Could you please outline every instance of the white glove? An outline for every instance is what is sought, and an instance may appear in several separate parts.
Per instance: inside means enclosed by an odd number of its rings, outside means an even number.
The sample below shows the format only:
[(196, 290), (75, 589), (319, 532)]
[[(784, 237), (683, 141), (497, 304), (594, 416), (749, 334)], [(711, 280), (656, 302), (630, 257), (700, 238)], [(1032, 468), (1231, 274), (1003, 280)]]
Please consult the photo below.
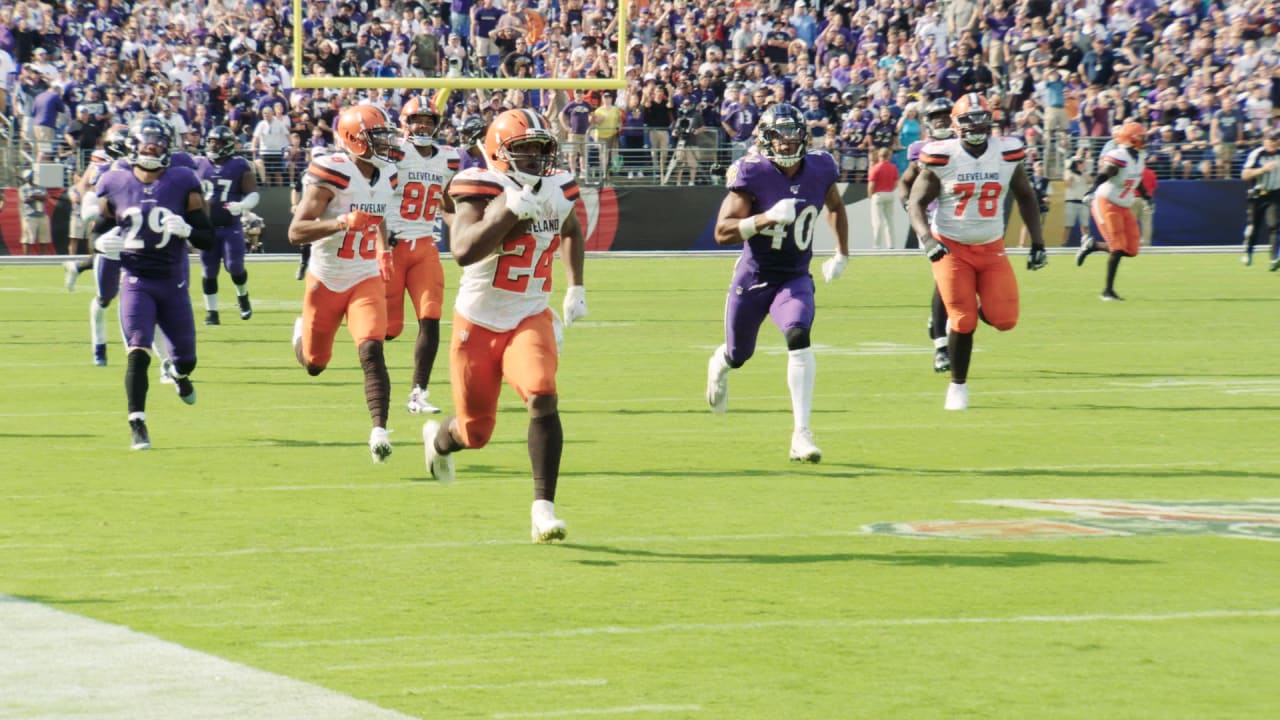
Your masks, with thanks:
[(566, 327), (571, 326), (575, 320), (585, 317), (588, 313), (585, 297), (585, 287), (581, 285), (576, 285), (568, 287), (563, 302), (564, 324)]
[(843, 274), (848, 264), (848, 256), (838, 253), (821, 264), (824, 280), (828, 283), (840, 278)]
[(175, 213), (172, 213), (167, 215), (161, 224), (161, 230), (169, 235), (185, 239), (189, 237), (192, 230), (192, 226), (186, 222), (183, 218)]
[(507, 209), (521, 220), (530, 220), (537, 216), (539, 209), (539, 198), (531, 186), (525, 185), (522, 189), (517, 190), (509, 186), (504, 192)]
[(797, 199), (793, 198), (787, 198), (777, 202), (768, 210), (764, 214), (766, 218), (780, 225), (784, 225), (789, 224), (795, 220)]
[(1091, 206), (1094, 198), (1094, 192), (1088, 192), (1082, 196), (1081, 202), (1086, 206)]
[(81, 200), (80, 215), (81, 220), (86, 223), (93, 223), (97, 218), (100, 210), (98, 194), (90, 189)]
[(226, 210), (233, 216), (241, 216), (245, 211), (243, 202), (233, 201), (225, 204)]
[(121, 251), (123, 250), (125, 241), (119, 227), (117, 226), (97, 237), (94, 242), (94, 246), (98, 253), (111, 260), (119, 260)]

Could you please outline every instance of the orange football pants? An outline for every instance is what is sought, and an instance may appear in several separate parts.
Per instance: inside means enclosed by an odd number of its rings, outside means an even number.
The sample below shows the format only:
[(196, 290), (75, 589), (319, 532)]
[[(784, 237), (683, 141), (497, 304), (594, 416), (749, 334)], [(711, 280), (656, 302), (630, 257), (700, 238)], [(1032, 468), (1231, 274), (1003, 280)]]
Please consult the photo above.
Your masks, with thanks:
[(1007, 256), (1003, 238), (980, 245), (971, 245), (936, 236), (951, 252), (932, 264), (932, 271), (947, 312), (950, 328), (960, 333), (973, 333), (978, 323), (979, 299), (983, 315), (992, 326), (1001, 331), (1010, 330), (1016, 325), (1019, 314), (1019, 294), (1015, 274)]
[(557, 391), (555, 377), (558, 365), (558, 356), (554, 334), (551, 311), (547, 310), (526, 318), (511, 331), (498, 332), (473, 323), (455, 311), (453, 318), (450, 354), (452, 392), (459, 434), (466, 448), (480, 448), (487, 444), (494, 430), (501, 385), (504, 379), (526, 403), (531, 395), (554, 395)]
[(439, 253), (431, 237), (421, 237), (415, 242), (400, 240), (393, 249), (394, 268), (392, 278), (386, 285), (387, 311), (387, 338), (394, 338), (402, 333), (404, 325), (404, 295), (406, 291), (418, 319), (441, 319), (445, 281)]
[(1132, 209), (1120, 206), (1104, 198), (1096, 197), (1091, 208), (1091, 213), (1107, 246), (1109, 252), (1120, 252), (1131, 257), (1138, 255), (1141, 237), (1135, 213)]
[(303, 324), (302, 343), (303, 359), (311, 366), (326, 367), (331, 358), (334, 340), (344, 317), (349, 331), (357, 347), (367, 340), (383, 340), (386, 335), (386, 299), (383, 280), (377, 276), (365, 279), (347, 290), (340, 292), (331, 290), (308, 272), (303, 303)]

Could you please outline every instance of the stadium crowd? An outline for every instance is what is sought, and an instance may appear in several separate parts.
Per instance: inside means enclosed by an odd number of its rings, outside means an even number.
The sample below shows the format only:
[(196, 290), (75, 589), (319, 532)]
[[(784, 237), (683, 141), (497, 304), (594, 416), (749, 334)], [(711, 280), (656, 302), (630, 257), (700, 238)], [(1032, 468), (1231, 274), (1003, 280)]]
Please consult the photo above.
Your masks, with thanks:
[[(591, 78), (613, 76), (622, 51), (626, 85), (619, 93), (524, 90), (461, 92), (448, 97), (442, 139), (453, 144), (468, 117), (489, 119), (506, 107), (541, 110), (558, 130), (572, 165), (595, 179), (622, 182), (716, 182), (720, 171), (747, 147), (760, 112), (770, 103), (788, 101), (804, 111), (813, 146), (835, 154), (844, 179), (863, 181), (877, 149), (888, 149), (901, 170), (907, 145), (921, 137), (920, 105), (932, 98), (981, 91), (992, 101), (1000, 131), (1023, 139), (1055, 178), (1078, 143), (1102, 143), (1123, 120), (1136, 119), (1146, 127), (1150, 164), (1162, 178), (1238, 178), (1242, 151), (1275, 125), (1280, 98), (1280, 10), (1267, 0), (908, 0), (784, 1), (636, 0), (629, 5), (626, 48), (617, 48), (618, 4), (563, 0), (348, 1), (306, 0), (300, 27), (306, 76)], [(309, 147), (332, 145), (335, 113), (345, 104), (376, 103), (394, 116), (415, 91), (294, 88), (291, 50), (295, 25), (290, 0), (68, 1), (0, 1), (0, 110), (18, 122), (28, 157), (81, 167), (108, 127), (146, 113), (162, 115), (190, 150), (218, 123), (230, 126), (255, 162), (264, 185), (290, 184), (307, 164)]]

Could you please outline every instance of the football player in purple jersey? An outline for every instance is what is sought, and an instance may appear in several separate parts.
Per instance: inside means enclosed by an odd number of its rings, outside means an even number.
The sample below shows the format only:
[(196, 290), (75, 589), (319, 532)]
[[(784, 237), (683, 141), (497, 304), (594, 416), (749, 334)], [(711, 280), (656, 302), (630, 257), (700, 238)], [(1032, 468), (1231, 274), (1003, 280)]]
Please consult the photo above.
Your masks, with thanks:
[(256, 175), (246, 159), (236, 154), (238, 140), (230, 127), (219, 125), (211, 130), (206, 141), (206, 155), (196, 160), (196, 172), (201, 180), (217, 241), (209, 249), (201, 252), (202, 286), (206, 309), (205, 325), (220, 325), (218, 306), (218, 277), (220, 266), (225, 267), (235, 287), (241, 320), (248, 320), (252, 313), (247, 284), (248, 274), (245, 265), (245, 247), (242, 219), (244, 213), (258, 206), (259, 198)]
[(814, 282), (809, 270), (815, 227), (823, 207), (836, 236), (836, 254), (821, 266), (827, 283), (842, 276), (848, 261), (848, 223), (844, 203), (837, 185), (840, 173), (833, 158), (823, 151), (807, 151), (808, 128), (800, 111), (790, 104), (776, 104), (764, 111), (757, 126), (757, 150), (732, 163), (725, 178), (728, 194), (720, 207), (714, 235), (718, 245), (745, 244), (735, 267), (725, 310), (725, 343), (716, 349), (709, 360), (706, 399), (714, 413), (726, 412), (729, 370), (742, 366), (754, 354), (758, 333), (765, 319), (770, 317), (784, 335), (788, 353), (787, 376), (794, 418), (790, 450), (790, 459), (818, 463), (822, 457), (809, 428), (816, 364), (809, 337), (815, 315)]
[(214, 242), (214, 230), (206, 212), (200, 181), (192, 169), (171, 166), (171, 131), (165, 123), (154, 117), (143, 117), (129, 130), (129, 170), (115, 168), (102, 175), (95, 188), (99, 204), (95, 248), (106, 257), (120, 261), (120, 321), (128, 350), (125, 383), (133, 450), (149, 449), (150, 441), (145, 412), (151, 347), (158, 326), (173, 345), (174, 379), (179, 397), (189, 405), (196, 401), (195, 391), (189, 376), (196, 365), (195, 329), (188, 288), (187, 242), (202, 250)]
[[(954, 133), (951, 116), (953, 104), (947, 97), (939, 97), (929, 102), (922, 113), (924, 121), (926, 137), (911, 144), (907, 151), (908, 166), (899, 179), (897, 192), (903, 207), (907, 206), (912, 185), (920, 172), (918, 162), (921, 148), (932, 140), (943, 140), (952, 137)], [(931, 304), (931, 312), (927, 330), (934, 347), (933, 367), (935, 372), (941, 373), (950, 371), (951, 363), (947, 345), (948, 341), (947, 318), (945, 306), (935, 283)], [(908, 234), (907, 247), (918, 247), (919, 239), (915, 237), (915, 229), (911, 228)]]

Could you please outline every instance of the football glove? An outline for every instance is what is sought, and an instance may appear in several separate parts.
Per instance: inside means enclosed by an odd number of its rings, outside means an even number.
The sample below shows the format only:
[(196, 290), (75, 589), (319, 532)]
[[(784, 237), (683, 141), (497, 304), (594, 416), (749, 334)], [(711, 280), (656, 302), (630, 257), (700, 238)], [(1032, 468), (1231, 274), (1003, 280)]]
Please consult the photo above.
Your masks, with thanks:
[(1092, 205), (1094, 198), (1094, 191), (1089, 191), (1082, 196), (1081, 201), (1087, 207)]
[(172, 236), (185, 239), (190, 237), (192, 230), (192, 226), (176, 213), (169, 213), (161, 223), (162, 231)]
[(123, 249), (125, 241), (119, 227), (115, 227), (110, 230), (98, 236), (94, 242), (94, 247), (98, 253), (111, 260), (119, 260), (120, 254)]
[(530, 220), (538, 215), (540, 202), (537, 194), (530, 185), (526, 185), (518, 191), (513, 187), (507, 187), (504, 193), (507, 209), (520, 220)]
[(824, 280), (828, 283), (840, 278), (846, 269), (848, 262), (848, 256), (838, 253), (824, 262), (821, 267)]
[(943, 243), (934, 239), (929, 239), (924, 241), (924, 248), (926, 256), (931, 262), (936, 262), (950, 253), (949, 248)]
[(790, 224), (795, 220), (796, 212), (797, 199), (793, 198), (781, 199), (764, 213), (765, 217), (777, 224), (782, 225)]
[(233, 216), (240, 216), (245, 212), (244, 203), (237, 201), (225, 203), (225, 209)]
[(393, 254), (391, 250), (386, 250), (379, 253), (377, 260), (377, 265), (381, 279), (385, 282), (390, 282), (394, 271)]
[(574, 321), (587, 316), (588, 312), (585, 297), (585, 287), (581, 285), (575, 285), (568, 288), (565, 294), (562, 308), (564, 315), (563, 323), (565, 327), (571, 326)]
[(1033, 271), (1038, 270), (1046, 266), (1048, 262), (1047, 252), (1043, 246), (1037, 246), (1033, 245), (1027, 257), (1027, 269)]

